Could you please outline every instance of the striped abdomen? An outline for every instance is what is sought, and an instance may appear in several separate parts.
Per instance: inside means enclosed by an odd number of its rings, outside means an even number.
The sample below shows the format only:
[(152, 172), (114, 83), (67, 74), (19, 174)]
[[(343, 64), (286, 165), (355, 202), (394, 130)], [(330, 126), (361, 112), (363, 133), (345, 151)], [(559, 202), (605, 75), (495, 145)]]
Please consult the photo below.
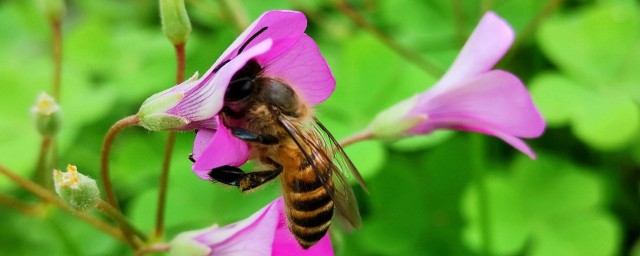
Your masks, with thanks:
[[(330, 226), (333, 213), (334, 205), (331, 196), (328, 194), (321, 181), (316, 175), (312, 167), (306, 163), (296, 168), (289, 168), (285, 167), (282, 177), (283, 181), (285, 203), (287, 204), (286, 211), (290, 230), (302, 247), (306, 249), (319, 241), (325, 234)], [(329, 165), (316, 164), (319, 170), (330, 172), (327, 168)], [(327, 184), (331, 189), (334, 185), (329, 177)]]

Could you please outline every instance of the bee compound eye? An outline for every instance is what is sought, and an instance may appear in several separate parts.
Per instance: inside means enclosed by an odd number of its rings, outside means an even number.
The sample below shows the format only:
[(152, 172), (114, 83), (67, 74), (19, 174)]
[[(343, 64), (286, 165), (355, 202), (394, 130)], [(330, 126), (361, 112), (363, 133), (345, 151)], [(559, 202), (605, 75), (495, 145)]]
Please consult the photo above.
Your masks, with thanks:
[(254, 84), (252, 79), (248, 78), (241, 78), (243, 79), (238, 79), (231, 82), (228, 87), (225, 94), (225, 101), (230, 102), (241, 100), (247, 97), (253, 90)]

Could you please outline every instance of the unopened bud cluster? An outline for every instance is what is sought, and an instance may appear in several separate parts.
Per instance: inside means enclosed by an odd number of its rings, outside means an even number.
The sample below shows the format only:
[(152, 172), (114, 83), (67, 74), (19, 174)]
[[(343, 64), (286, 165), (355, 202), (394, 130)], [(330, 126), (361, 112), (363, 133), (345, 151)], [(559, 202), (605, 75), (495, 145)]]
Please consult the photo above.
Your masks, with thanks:
[(76, 166), (68, 165), (67, 168), (67, 172), (62, 172), (58, 170), (53, 170), (53, 175), (56, 192), (63, 200), (73, 208), (80, 211), (84, 211), (92, 209), (95, 207), (99, 199), (99, 190), (96, 181), (78, 172)]

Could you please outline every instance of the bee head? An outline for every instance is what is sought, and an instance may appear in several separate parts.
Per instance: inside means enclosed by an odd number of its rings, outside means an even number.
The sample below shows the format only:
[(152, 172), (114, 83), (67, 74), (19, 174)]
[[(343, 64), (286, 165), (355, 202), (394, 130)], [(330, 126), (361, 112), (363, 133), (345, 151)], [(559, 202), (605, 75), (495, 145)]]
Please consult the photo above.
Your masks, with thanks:
[(295, 93), (289, 86), (277, 79), (271, 78), (261, 77), (256, 78), (256, 83), (260, 85), (260, 91), (259, 93), (261, 101), (276, 107), (280, 109), (284, 114), (290, 115), (294, 115), (298, 107), (298, 102)]

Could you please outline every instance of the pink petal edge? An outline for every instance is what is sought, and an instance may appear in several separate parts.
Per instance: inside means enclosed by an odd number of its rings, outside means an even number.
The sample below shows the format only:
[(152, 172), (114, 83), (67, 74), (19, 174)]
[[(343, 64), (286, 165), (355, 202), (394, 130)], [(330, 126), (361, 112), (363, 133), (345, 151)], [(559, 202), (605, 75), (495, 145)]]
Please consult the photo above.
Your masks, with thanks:
[[(194, 159), (197, 161), (193, 164), (192, 169), (200, 179), (211, 180), (208, 174), (211, 169), (225, 165), (240, 166), (248, 160), (249, 156), (249, 148), (247, 143), (233, 136), (229, 130), (219, 121), (218, 130), (211, 134), (211, 130), (204, 130), (197, 133), (194, 143)], [(201, 151), (202, 145), (208, 142), (206, 148)]]
[(430, 90), (420, 96), (418, 103), (410, 115), (422, 114), (426, 113), (429, 117), (426, 122), (416, 127), (415, 132), (427, 132), (443, 125), (448, 126), (455, 123), (468, 124), (479, 127), (494, 127), (505, 133), (519, 137), (532, 138), (540, 136), (545, 128), (545, 122), (542, 116), (535, 106), (527, 90), (520, 80), (512, 74), (501, 70), (494, 70), (487, 73), (460, 83), (456, 87), (436, 95)]
[(280, 57), (271, 62), (265, 64), (265, 69), (264, 73), (266, 76), (279, 78), (291, 86), (304, 101), (312, 105), (320, 103), (327, 99), (333, 92), (335, 88), (335, 80), (326, 61), (322, 56), (315, 41), (307, 35), (303, 34), (299, 41), (287, 52)]
[(282, 198), (280, 197), (256, 212), (248, 218), (232, 224), (218, 228), (214, 228), (193, 239), (210, 247), (212, 255), (237, 255), (258, 256), (269, 255), (278, 225), (280, 212), (283, 210)]
[(452, 65), (443, 77), (431, 89), (435, 95), (445, 91), (449, 88), (457, 86), (458, 82), (462, 81), (467, 78), (475, 76), (490, 70), (502, 57), (506, 53), (513, 42), (515, 34), (510, 25), (503, 19), (493, 12), (487, 12), (480, 21), (465, 44)]
[(485, 129), (477, 127), (467, 126), (461, 125), (459, 126), (451, 127), (454, 129), (466, 131), (476, 132), (485, 134), (499, 138), (515, 148), (525, 154), (532, 159), (536, 159), (537, 155), (533, 151), (523, 140), (509, 134), (502, 132), (498, 130), (489, 129)]
[(301, 12), (285, 10), (274, 10), (265, 12), (243, 31), (225, 51), (220, 56), (203, 76), (207, 79), (214, 75), (213, 70), (221, 63), (226, 60), (232, 59), (236, 56), (239, 49), (250, 37), (264, 27), (268, 27), (266, 30), (252, 40), (246, 47), (246, 50), (267, 39), (273, 40), (273, 50), (266, 56), (262, 56), (263, 61), (267, 61), (278, 56), (292, 47), (298, 40), (306, 28), (307, 22), (305, 15)]

